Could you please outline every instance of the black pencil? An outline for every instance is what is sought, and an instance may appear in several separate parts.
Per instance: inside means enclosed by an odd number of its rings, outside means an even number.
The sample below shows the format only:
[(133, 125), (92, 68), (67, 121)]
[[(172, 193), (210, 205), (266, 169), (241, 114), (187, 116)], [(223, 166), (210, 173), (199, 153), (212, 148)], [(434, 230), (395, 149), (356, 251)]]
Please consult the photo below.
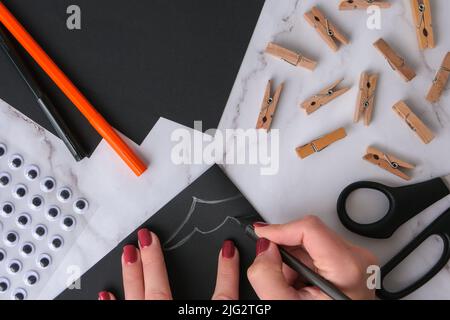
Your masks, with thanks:
[[(283, 248), (279, 247), (280, 254), (284, 263), (295, 271), (312, 285), (313, 285), (319, 288), (326, 294), (331, 298), (335, 300), (350, 300), (350, 298), (346, 295), (334, 285), (330, 282), (312, 270), (296, 258)], [(259, 239), (255, 232), (253, 225), (242, 219), (236, 218), (240, 225), (244, 230), (247, 236), (248, 236), (255, 241)]]
[(31, 70), (29, 69), (16, 49), (8, 34), (8, 31), (0, 24), (0, 45), (4, 51), (16, 68), (22, 78), (26, 83), (36, 99), (38, 104), (56, 132), (59, 137), (64, 143), (72, 154), (76, 161), (79, 161), (86, 157), (86, 152), (77, 139), (54, 105), (44, 93), (32, 74)]

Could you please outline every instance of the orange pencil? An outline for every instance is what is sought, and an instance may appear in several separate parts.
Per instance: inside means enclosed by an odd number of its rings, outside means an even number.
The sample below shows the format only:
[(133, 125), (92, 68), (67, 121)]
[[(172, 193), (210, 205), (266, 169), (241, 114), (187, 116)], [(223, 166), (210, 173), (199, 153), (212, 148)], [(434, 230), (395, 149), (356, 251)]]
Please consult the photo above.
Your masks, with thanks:
[(100, 114), (80, 91), (75, 86), (44, 51), (6, 7), (0, 1), (0, 21), (38, 64), (85, 117), (95, 129), (109, 144), (113, 149), (133, 171), (138, 177), (147, 169), (147, 165), (136, 155), (111, 126)]

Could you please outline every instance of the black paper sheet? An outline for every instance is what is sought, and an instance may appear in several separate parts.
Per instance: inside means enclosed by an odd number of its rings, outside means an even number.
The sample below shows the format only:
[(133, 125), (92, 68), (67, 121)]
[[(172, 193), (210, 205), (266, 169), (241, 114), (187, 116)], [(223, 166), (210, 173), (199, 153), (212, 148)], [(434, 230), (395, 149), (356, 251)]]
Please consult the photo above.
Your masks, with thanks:
[[(159, 236), (166, 249), (165, 257), (174, 299), (210, 299), (214, 290), (218, 257), (223, 241), (229, 239), (234, 241), (239, 251), (241, 271), (240, 299), (256, 299), (255, 294), (247, 279), (246, 272), (255, 257), (255, 242), (248, 238), (238, 224), (228, 217), (249, 217), (255, 221), (262, 221), (256, 211), (218, 166), (213, 166), (205, 174), (200, 177), (146, 222), (141, 227), (147, 227)], [(57, 299), (97, 299), (98, 292), (105, 290), (113, 292), (119, 299), (123, 298), (121, 267), (122, 247), (127, 244), (137, 244), (137, 232), (138, 228), (116, 248), (105, 257), (85, 274), (80, 279), (81, 289), (68, 289), (60, 295)], [(192, 213), (188, 221), (177, 235), (173, 236), (190, 212)], [(189, 236), (195, 228), (200, 229), (193, 236)], [(193, 202), (196, 202), (195, 208), (191, 210)]]

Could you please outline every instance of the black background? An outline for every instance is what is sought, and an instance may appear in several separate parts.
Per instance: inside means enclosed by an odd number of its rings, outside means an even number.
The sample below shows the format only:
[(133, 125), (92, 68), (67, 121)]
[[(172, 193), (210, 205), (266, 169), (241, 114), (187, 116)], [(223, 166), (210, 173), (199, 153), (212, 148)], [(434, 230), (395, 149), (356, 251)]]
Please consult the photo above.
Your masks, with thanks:
[[(193, 120), (202, 120), (204, 130), (217, 127), (262, 7), (264, 0), (7, 0), (2, 1), (88, 99), (112, 125), (140, 144), (160, 116), (193, 127)], [(14, 68), (4, 53), (0, 50), (0, 97), (49, 130), (54, 132)], [(101, 139), (74, 106), (28, 56), (24, 54), (47, 93), (91, 153)], [(67, 7), (73, 4), (80, 5), (82, 30), (70, 30), (66, 27)]]
[[(202, 235), (198, 234), (179, 248), (165, 253), (165, 257), (174, 299), (210, 299), (214, 290), (216, 275), (218, 255), (224, 240), (229, 239), (234, 241), (239, 251), (241, 263), (241, 272), (240, 299), (255, 299), (256, 295), (247, 280), (246, 271), (255, 257), (255, 243), (246, 236), (244, 232), (236, 223), (229, 221), (222, 228), (210, 235)], [(158, 235), (163, 243), (170, 237), (185, 218), (194, 197), (206, 200), (212, 200), (225, 199), (241, 193), (225, 175), (218, 166), (214, 166), (192, 184), (145, 223), (142, 227), (147, 227)], [(138, 228), (114, 250), (81, 277), (81, 290), (66, 290), (57, 299), (97, 299), (98, 292), (106, 290), (114, 293), (119, 299), (123, 298), (121, 263), (122, 247), (127, 244), (137, 244), (137, 232)], [(190, 222), (174, 240), (175, 243), (191, 232), (195, 226), (202, 230), (209, 230), (221, 224), (227, 216), (255, 216), (254, 221), (262, 221), (255, 210), (245, 198), (242, 197), (236, 200), (214, 205), (198, 204)]]

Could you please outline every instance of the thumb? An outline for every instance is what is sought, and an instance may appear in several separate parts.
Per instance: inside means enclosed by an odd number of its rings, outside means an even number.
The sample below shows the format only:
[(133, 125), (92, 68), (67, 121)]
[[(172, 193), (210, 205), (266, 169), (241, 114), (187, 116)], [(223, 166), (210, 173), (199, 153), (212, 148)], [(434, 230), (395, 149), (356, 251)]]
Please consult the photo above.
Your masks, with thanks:
[(248, 270), (247, 274), (249, 281), (260, 299), (265, 300), (294, 300), (299, 298), (297, 291), (287, 283), (282, 270), (282, 260), (277, 246), (266, 239), (262, 238), (257, 240), (256, 251), (257, 256)]

